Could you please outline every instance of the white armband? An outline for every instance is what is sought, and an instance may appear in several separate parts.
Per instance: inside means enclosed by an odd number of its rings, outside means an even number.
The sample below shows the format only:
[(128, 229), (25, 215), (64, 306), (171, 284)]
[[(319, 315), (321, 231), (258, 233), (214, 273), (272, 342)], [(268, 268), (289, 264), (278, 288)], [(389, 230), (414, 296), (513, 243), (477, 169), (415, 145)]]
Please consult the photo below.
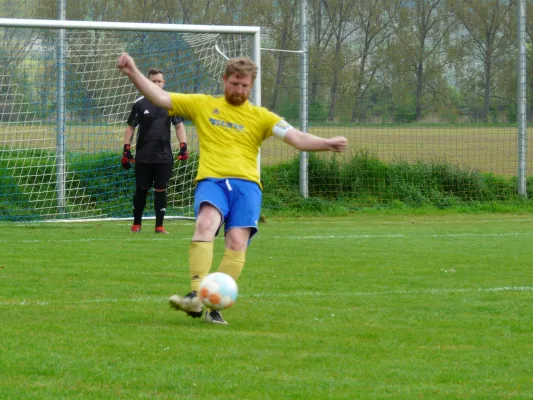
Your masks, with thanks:
[(272, 133), (281, 139), (283, 139), (286, 135), (288, 131), (289, 130), (293, 128), (291, 125), (284, 120), (280, 120), (274, 127), (273, 126)]

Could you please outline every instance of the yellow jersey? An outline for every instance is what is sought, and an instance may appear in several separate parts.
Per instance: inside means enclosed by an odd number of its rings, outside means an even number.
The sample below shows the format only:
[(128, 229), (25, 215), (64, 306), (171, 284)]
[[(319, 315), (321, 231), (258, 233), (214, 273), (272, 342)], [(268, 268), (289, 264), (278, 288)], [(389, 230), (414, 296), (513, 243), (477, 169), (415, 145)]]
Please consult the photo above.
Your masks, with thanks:
[(237, 178), (255, 182), (261, 187), (259, 172), (258, 156), (261, 143), (272, 135), (273, 127), (283, 118), (263, 107), (254, 105), (247, 101), (238, 107), (228, 103), (223, 96), (217, 97), (201, 94), (190, 94), (170, 93), (173, 107), (169, 114), (182, 116), (192, 121), (196, 128), (199, 141), (199, 166), (196, 181), (208, 178)]

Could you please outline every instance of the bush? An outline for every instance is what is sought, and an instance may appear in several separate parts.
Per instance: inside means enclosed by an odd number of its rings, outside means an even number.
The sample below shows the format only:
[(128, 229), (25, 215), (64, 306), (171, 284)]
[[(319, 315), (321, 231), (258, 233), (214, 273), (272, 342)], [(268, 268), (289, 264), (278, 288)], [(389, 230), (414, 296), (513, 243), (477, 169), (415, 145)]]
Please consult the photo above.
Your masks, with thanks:
[(284, 96), (279, 107), (278, 114), (282, 116), (285, 120), (290, 121), (295, 121), (299, 120), (299, 100), (294, 101), (286, 96)]
[(417, 118), (416, 113), (414, 106), (398, 106), (395, 110), (394, 115), (394, 119), (393, 119), (395, 123), (408, 123), (415, 122)]
[[(338, 158), (310, 153), (308, 169), (309, 174), (308, 185), (309, 197), (353, 209), (364, 206), (396, 205), (401, 204), (411, 207), (432, 206), (439, 209), (444, 209), (463, 204), (477, 204), (487, 202), (520, 202), (524, 200), (517, 194), (517, 178), (506, 178), (459, 168), (449, 164), (411, 163), (402, 161), (386, 164), (366, 152), (359, 152), (346, 162), (339, 162)], [(299, 193), (299, 158), (287, 163), (264, 168), (262, 174), (265, 191), (264, 208), (268, 210), (302, 209), (302, 198)], [(533, 192), (533, 177), (528, 182), (528, 196)], [(324, 208), (324, 203), (311, 203), (307, 205), (314, 204), (317, 212)]]
[(326, 122), (327, 120), (328, 114), (327, 107), (322, 103), (318, 101), (312, 101), (309, 105), (309, 121), (314, 122)]

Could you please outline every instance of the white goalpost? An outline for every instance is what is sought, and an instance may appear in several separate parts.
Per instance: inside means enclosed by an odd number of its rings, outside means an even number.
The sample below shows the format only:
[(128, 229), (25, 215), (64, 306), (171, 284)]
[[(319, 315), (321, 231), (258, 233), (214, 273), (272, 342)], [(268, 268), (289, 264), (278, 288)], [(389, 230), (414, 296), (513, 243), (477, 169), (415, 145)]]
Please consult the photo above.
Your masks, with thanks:
[[(172, 92), (222, 94), (221, 77), (226, 60), (231, 57), (248, 56), (260, 66), (260, 28), (251, 26), (220, 26), (128, 23), (0, 18), (0, 36), (3, 46), (0, 62), (0, 207), (0, 221), (62, 220), (131, 218), (131, 200), (134, 189), (134, 172), (122, 170), (120, 163), (126, 119), (133, 103), (140, 94), (132, 83), (115, 68), (117, 56), (125, 51), (131, 54), (142, 71), (154, 68), (163, 69), (166, 80), (165, 89)], [(193, 192), (198, 159), (196, 134), (193, 125), (185, 122), (191, 157), (185, 162), (176, 161), (168, 193), (167, 218), (192, 218)], [(252, 93), (254, 104), (261, 104), (261, 73), (260, 68)], [(146, 213), (148, 217), (154, 214), (148, 199)], [(178, 151), (173, 134), (173, 148)]]

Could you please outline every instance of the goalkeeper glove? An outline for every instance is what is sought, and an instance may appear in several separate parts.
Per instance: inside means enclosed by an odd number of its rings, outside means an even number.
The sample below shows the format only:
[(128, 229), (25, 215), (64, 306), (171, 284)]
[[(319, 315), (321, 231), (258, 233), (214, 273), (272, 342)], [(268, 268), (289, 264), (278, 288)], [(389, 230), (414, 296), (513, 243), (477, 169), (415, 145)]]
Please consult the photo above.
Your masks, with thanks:
[(180, 150), (177, 159), (180, 160), (186, 160), (189, 158), (189, 154), (187, 150), (187, 145), (185, 142), (181, 142), (180, 145)]
[(123, 168), (127, 170), (131, 168), (132, 167), (131, 162), (134, 162), (133, 157), (130, 150), (130, 145), (128, 144), (124, 144), (123, 155), (121, 160), (121, 164)]

